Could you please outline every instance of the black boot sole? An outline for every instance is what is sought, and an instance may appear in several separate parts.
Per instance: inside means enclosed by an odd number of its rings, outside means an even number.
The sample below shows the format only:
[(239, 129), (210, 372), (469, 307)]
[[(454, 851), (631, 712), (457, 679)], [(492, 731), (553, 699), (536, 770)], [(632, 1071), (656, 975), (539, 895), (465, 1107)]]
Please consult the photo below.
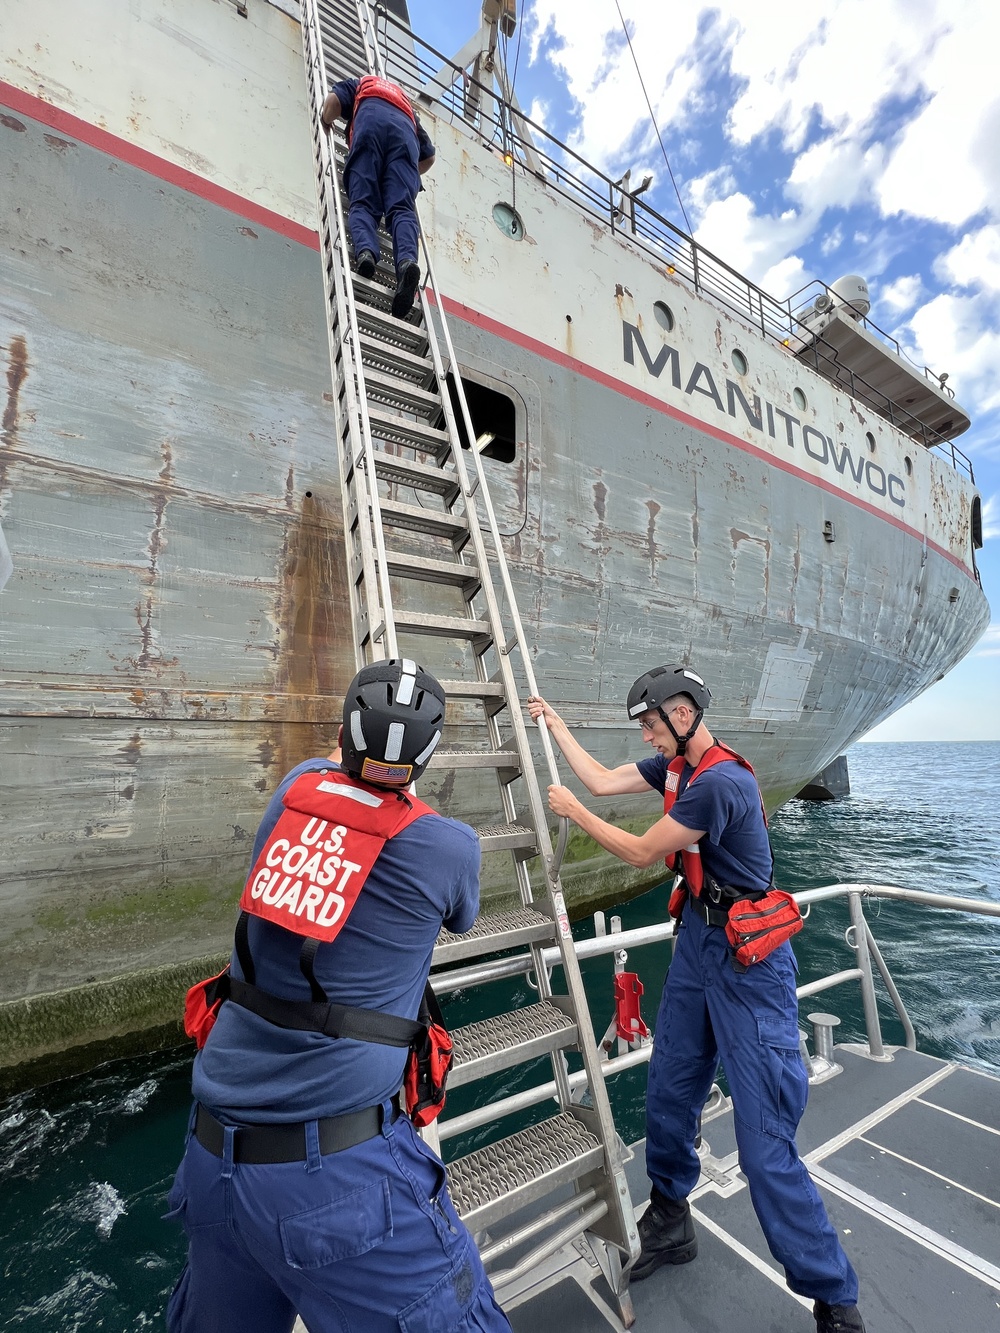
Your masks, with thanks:
[(409, 312), (412, 307), (416, 291), (420, 278), (420, 272), (418, 264), (409, 264), (405, 269), (393, 298), (391, 309), (392, 315), (397, 318), (404, 318)]
[(696, 1258), (698, 1250), (697, 1237), (683, 1246), (668, 1248), (651, 1255), (644, 1260), (640, 1257), (630, 1271), (630, 1281), (642, 1281), (663, 1266), (674, 1266), (688, 1263)]

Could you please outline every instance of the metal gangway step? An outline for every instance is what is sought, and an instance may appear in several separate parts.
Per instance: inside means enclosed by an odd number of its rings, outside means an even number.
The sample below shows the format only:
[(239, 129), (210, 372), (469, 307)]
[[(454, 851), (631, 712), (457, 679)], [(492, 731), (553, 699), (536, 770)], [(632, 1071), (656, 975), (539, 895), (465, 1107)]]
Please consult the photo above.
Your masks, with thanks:
[[(319, 220), (350, 593), (350, 617), (357, 664), (401, 655), (421, 661), (444, 680), (452, 721), (428, 768), (428, 780), (450, 783), (450, 814), (463, 795), (480, 805), (473, 819), (485, 858), (507, 856), (514, 909), (479, 921), (464, 937), (442, 933), (434, 953), (432, 980), (459, 962), (474, 972), (488, 956), (519, 950), (530, 955), (538, 1000), (457, 1029), (452, 1089), (513, 1069), (557, 1090), (552, 1114), (447, 1164), (454, 1203), (478, 1241), (501, 1301), (505, 1287), (570, 1239), (586, 1235), (607, 1276), (624, 1324), (633, 1321), (627, 1271), (638, 1250), (637, 1229), (568, 918), (521, 698), (535, 683), (483, 461), (476, 438), (430, 252), (423, 243), (421, 288), (413, 311), (403, 320), (391, 315), (392, 270), (383, 259), (371, 280), (353, 274), (342, 174), (346, 143), (321, 125), (320, 111), (331, 82), (365, 70), (393, 78), (384, 61), (368, 0), (303, 0), (302, 23), (318, 193)], [(558, 947), (566, 993), (554, 994), (542, 953)], [(569, 1053), (587, 1072), (587, 1105), (570, 1089)], [(534, 729), (553, 782), (559, 778), (545, 726)], [(341, 52), (365, 52), (364, 67), (335, 65)], [(518, 1108), (496, 1103), (498, 1122)]]

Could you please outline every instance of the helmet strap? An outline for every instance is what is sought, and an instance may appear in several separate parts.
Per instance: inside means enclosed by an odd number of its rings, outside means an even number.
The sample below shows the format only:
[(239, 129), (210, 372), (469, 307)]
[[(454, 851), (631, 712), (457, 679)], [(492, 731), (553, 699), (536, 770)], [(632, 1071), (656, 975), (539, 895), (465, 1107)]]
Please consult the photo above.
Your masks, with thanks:
[(657, 706), (657, 712), (674, 738), (676, 744), (677, 756), (685, 757), (687, 743), (691, 740), (701, 723), (705, 711), (698, 708), (692, 727), (683, 735), (679, 734), (674, 728), (667, 715), (663, 710), (661, 706)]

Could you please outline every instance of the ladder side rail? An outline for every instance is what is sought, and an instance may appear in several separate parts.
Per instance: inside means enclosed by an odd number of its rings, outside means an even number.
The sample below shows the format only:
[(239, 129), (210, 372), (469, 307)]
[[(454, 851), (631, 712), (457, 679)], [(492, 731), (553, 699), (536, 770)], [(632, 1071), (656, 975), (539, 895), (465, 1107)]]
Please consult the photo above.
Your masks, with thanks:
[[(340, 346), (344, 358), (343, 375), (350, 416), (349, 457), (339, 456), (344, 489), (345, 538), (350, 524), (347, 478), (354, 474), (358, 520), (362, 528), (361, 552), (367, 605), (369, 647), (373, 659), (398, 656), (392, 599), (375, 467), (375, 454), (368, 409), (357, 312), (352, 283), (346, 280), (349, 264), (346, 222), (341, 198), (332, 135), (325, 132), (320, 113), (328, 88), (317, 0), (302, 0), (303, 46), (311, 104), (314, 149), (320, 173), (321, 207), (325, 204), (328, 218), (336, 217), (336, 241), (330, 227), (328, 252), (323, 259), (333, 258), (332, 276), (323, 263), (328, 312), (334, 302), (341, 323)], [(355, 656), (358, 669), (365, 663), (358, 620), (355, 620)], [(371, 607), (372, 592), (378, 596), (382, 605)], [(351, 575), (352, 602), (356, 585)], [(356, 485), (360, 469), (363, 485)], [(342, 335), (346, 325), (348, 339)]]
[[(425, 286), (420, 294), (434, 371), (441, 389), (441, 400), (469, 526), (470, 540), (481, 574), (481, 593), (484, 598), (518, 752), (533, 824), (541, 852), (551, 851), (543, 806), (518, 699), (518, 692), (508, 647), (504, 642), (502, 618), (490, 574), (486, 547), (454, 414), (445, 379), (445, 372), (435, 328), (430, 319), (430, 307)], [(567, 1108), (573, 1103), (568, 1071), (559, 1052), (552, 1054), (552, 1065), (561, 1107)], [(529, 946), (533, 959), (537, 990), (540, 998), (550, 998), (552, 994), (548, 971), (543, 961), (541, 946), (536, 943)], [(529, 907), (533, 901), (527, 864), (514, 858), (514, 866), (522, 903)], [(550, 893), (558, 928), (557, 936), (570, 931), (560, 885), (557, 896)], [(498, 721), (491, 718), (489, 733), (494, 744), (499, 746)], [(506, 812), (513, 812), (512, 797), (505, 790), (502, 794)], [(580, 995), (571, 991), (575, 1005), (580, 1006)], [(429, 253), (424, 242), (424, 255), (429, 267)]]
[[(522, 666), (530, 694), (537, 695), (537, 684), (530, 658), (526, 651), (524, 630), (506, 558), (503, 553), (502, 540), (480, 452), (474, 447), (475, 435), (440, 291), (428, 249), (424, 241), (423, 246), (427, 269), (426, 285), (430, 288), (444, 338), (448, 361), (453, 369), (453, 376), (466, 434), (472, 445), (469, 452), (473, 455), (477, 483), (476, 490), (481, 497), (487, 514), (487, 520), (497, 557), (496, 561), (513, 626), (512, 644), (519, 646)], [(548, 730), (543, 721), (539, 728), (544, 753), (551, 781), (559, 785), (561, 779)], [(451, 405), (444, 394), (446, 414)]]
[[(616, 1130), (579, 964), (571, 934), (560, 877), (553, 869), (551, 842), (534, 764), (528, 761), (523, 770), (539, 844), (545, 856), (546, 874), (557, 922), (557, 939), (568, 990), (576, 1008), (581, 1050), (590, 1085), (593, 1106), (609, 1156), (609, 1169), (613, 1175), (622, 1171)], [(522, 625), (481, 457), (473, 444), (473, 453), (480, 493), (486, 508), (499, 568), (515, 628), (516, 644), (532, 693), (537, 693), (533, 674), (525, 647)], [(450, 333), (426, 240), (422, 244), (427, 265), (427, 284), (432, 291), (451, 366), (468, 438), (473, 443), (475, 436)], [(499, 652), (513, 728), (525, 755), (531, 758), (508, 651)], [(489, 579), (483, 550), (483, 585), (491, 610), (496, 607), (496, 596)], [(546, 729), (542, 736), (556, 783), (559, 778)], [(430, 342), (437, 367), (441, 352), (435, 348), (436, 331), (428, 319)], [(484, 546), (478, 522), (469, 512), (470, 529), (480, 544)], [(441, 393), (447, 416), (451, 408), (449, 393)], [(430, 314), (425, 286), (423, 297), (426, 315)], [(457, 462), (465, 473), (463, 458)], [(535, 973), (541, 985), (542, 973)]]

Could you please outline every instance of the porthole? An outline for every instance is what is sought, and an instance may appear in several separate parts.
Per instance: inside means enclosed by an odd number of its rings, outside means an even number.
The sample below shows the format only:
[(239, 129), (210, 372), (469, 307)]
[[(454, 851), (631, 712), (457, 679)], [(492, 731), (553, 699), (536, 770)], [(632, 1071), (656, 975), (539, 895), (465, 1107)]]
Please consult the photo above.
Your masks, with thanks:
[(735, 371), (741, 376), (746, 374), (748, 370), (748, 362), (746, 357), (739, 349), (734, 349), (732, 353), (732, 364)]
[(799, 387), (795, 387), (793, 391), (793, 400), (796, 407), (801, 411), (807, 407), (807, 398), (804, 392)]
[(524, 235), (524, 223), (516, 211), (510, 204), (499, 202), (494, 205), (493, 212), (494, 221), (501, 232), (509, 238), (520, 241)]
[(668, 332), (672, 331), (675, 325), (675, 321), (673, 313), (669, 306), (661, 301), (656, 301), (653, 306), (654, 317), (657, 323), (664, 331)]
[(866, 434), (866, 440), (870, 451), (874, 452), (876, 448), (876, 441), (873, 433), (869, 431)]
[(908, 456), (904, 456), (904, 466), (907, 475), (912, 475), (913, 468), (912, 459)]

